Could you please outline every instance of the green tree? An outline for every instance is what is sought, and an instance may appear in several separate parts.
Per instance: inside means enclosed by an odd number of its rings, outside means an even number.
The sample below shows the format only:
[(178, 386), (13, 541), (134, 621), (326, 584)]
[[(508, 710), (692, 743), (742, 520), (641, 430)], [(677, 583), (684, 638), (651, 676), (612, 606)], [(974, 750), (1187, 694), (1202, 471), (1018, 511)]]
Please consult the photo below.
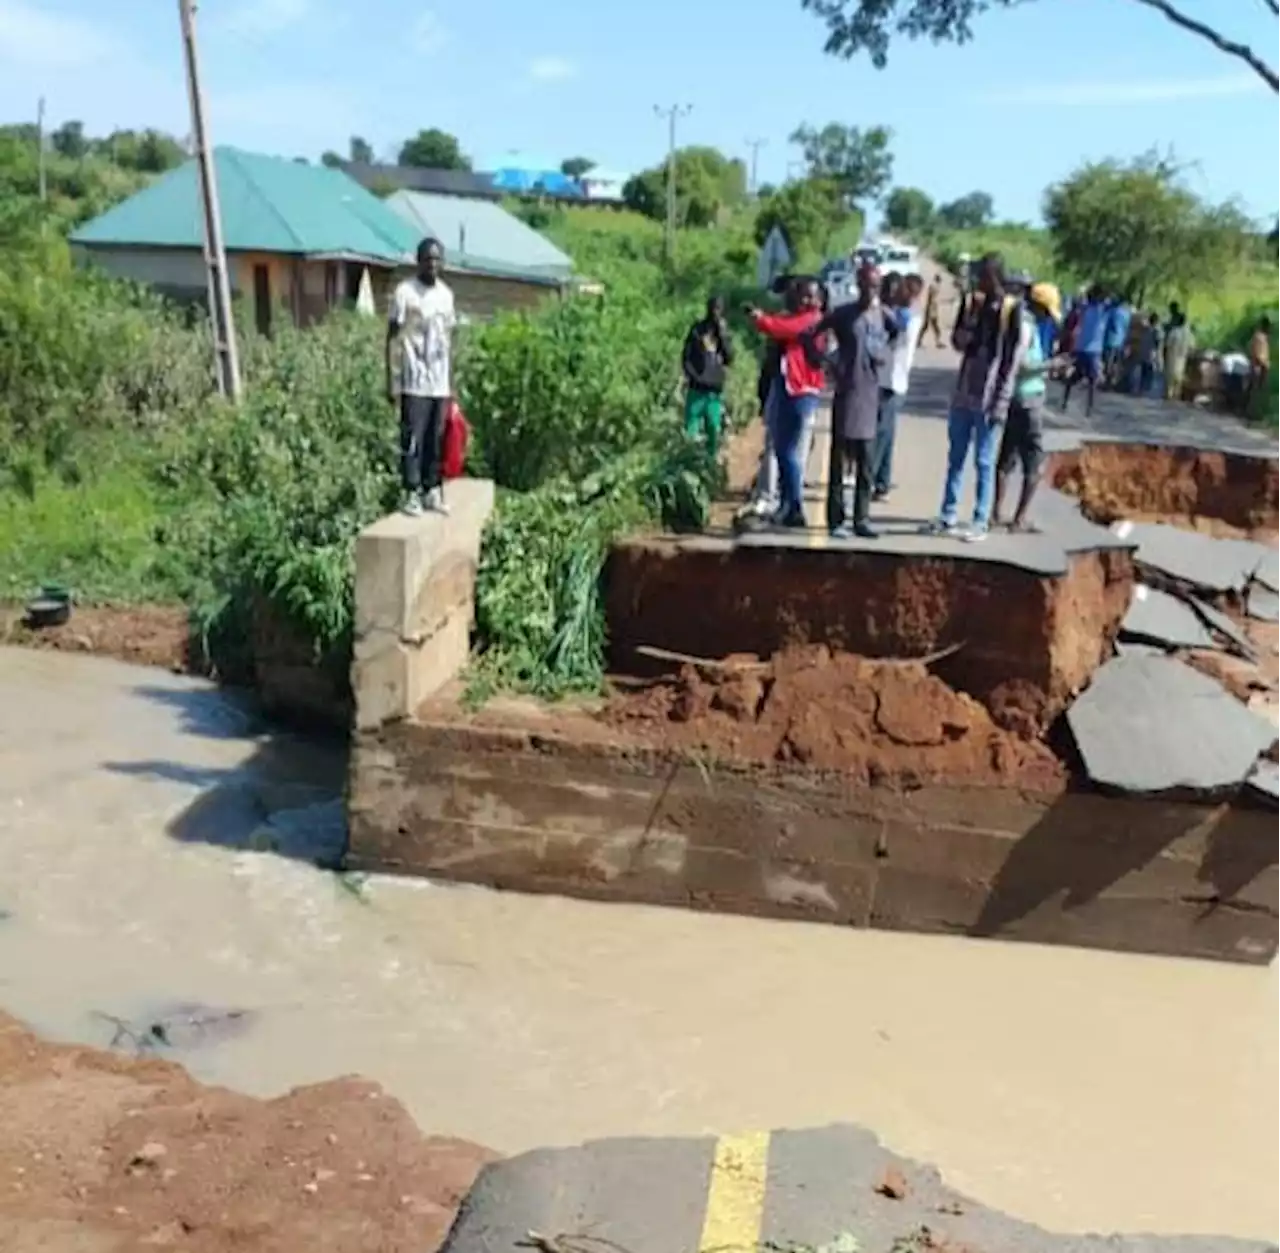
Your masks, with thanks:
[[(728, 158), (716, 148), (695, 146), (676, 150), (675, 156), (676, 208), (678, 226), (705, 227), (716, 222), (722, 211), (743, 203), (746, 198), (746, 167), (741, 160)], [(659, 221), (665, 220), (667, 168), (665, 163), (632, 177), (623, 188), (623, 199), (628, 208)]]
[(596, 163), (587, 157), (578, 156), (565, 159), (560, 166), (561, 173), (577, 182), (579, 182), (596, 167)]
[(181, 144), (171, 136), (155, 129), (139, 131), (123, 129), (114, 131), (104, 138), (93, 142), (91, 147), (94, 152), (106, 157), (121, 168), (151, 174), (161, 173), (182, 163), (188, 157)]
[(1058, 264), (1069, 272), (1127, 293), (1140, 302), (1153, 293), (1179, 292), (1222, 280), (1243, 260), (1249, 248), (1250, 222), (1233, 204), (1207, 205), (1182, 184), (1178, 168), (1171, 162), (1151, 154), (1127, 164), (1111, 161), (1087, 164), (1045, 193), (1044, 212)]
[(400, 165), (426, 168), (469, 171), (472, 167), (470, 161), (462, 152), (457, 138), (437, 128), (421, 129), (414, 137), (405, 141), (399, 152), (398, 161)]
[(907, 233), (927, 230), (933, 222), (935, 211), (932, 199), (922, 190), (912, 187), (897, 187), (890, 192), (885, 202), (884, 217), (886, 225), (892, 230)]
[[(878, 69), (886, 65), (889, 43), (893, 36), (965, 43), (972, 37), (974, 19), (993, 9), (1009, 9), (1028, 0), (801, 0), (802, 6), (817, 15), (827, 26), (826, 53), (847, 59), (865, 51)], [(1246, 64), (1275, 91), (1280, 91), (1276, 70), (1244, 43), (1230, 37), (1222, 30), (1182, 10), (1171, 0), (1128, 0), (1154, 11), (1176, 26), (1210, 44), (1219, 51)], [(1275, 0), (1262, 0), (1274, 15), (1280, 16), (1280, 7)], [(1220, 5), (1221, 9), (1245, 7)]]
[(361, 136), (352, 136), (349, 141), (348, 152), (350, 161), (361, 164), (374, 164), (374, 152), (371, 144)]
[(809, 177), (830, 180), (839, 185), (850, 206), (878, 199), (891, 181), (893, 161), (889, 146), (892, 135), (888, 128), (877, 126), (863, 129), (832, 122), (818, 130), (807, 125), (799, 127), (790, 137), (790, 142), (801, 148)]
[(939, 207), (937, 215), (940, 223), (949, 229), (956, 230), (979, 230), (989, 225), (994, 216), (994, 204), (991, 196), (985, 192), (975, 191)]
[(827, 250), (830, 239), (851, 215), (841, 186), (832, 179), (808, 178), (787, 183), (771, 195), (761, 198), (755, 224), (755, 241), (762, 245), (775, 225), (783, 231), (793, 258), (820, 259)]
[(320, 158), (321, 164), (329, 168), (340, 168), (343, 164), (343, 158), (336, 152), (332, 150), (327, 150), (322, 153)]
[(50, 142), (55, 152), (64, 157), (71, 159), (78, 159), (86, 155), (88, 150), (88, 142), (85, 136), (83, 122), (76, 120), (68, 120), (51, 133)]

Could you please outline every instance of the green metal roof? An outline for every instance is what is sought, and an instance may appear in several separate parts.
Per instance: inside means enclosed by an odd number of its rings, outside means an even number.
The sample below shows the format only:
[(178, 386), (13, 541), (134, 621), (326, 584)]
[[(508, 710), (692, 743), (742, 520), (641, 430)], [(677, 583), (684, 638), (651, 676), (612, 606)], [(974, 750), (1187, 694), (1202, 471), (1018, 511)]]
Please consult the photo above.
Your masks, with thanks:
[(568, 281), (574, 268), (571, 258), (500, 205), (491, 201), (402, 189), (389, 196), (385, 204), (410, 225), (418, 237), (435, 237), (444, 247), (446, 268), (555, 285)]
[[(230, 251), (257, 251), (288, 254), (348, 254), (400, 265), (410, 259), (420, 236), (410, 224), (340, 170), (218, 146), (214, 159), (225, 247)], [(81, 245), (202, 248), (203, 238), (197, 165), (192, 159), (71, 234), (71, 242)]]

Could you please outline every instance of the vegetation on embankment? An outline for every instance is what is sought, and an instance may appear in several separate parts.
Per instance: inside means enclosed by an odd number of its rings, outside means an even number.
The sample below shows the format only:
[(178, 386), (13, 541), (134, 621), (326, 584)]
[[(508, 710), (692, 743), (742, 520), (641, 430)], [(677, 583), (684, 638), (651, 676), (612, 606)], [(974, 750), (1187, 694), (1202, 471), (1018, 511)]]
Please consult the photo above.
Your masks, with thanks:
[[(20, 599), (53, 580), (94, 601), (183, 601), (214, 670), (229, 676), (243, 674), (255, 607), (269, 606), (310, 646), (318, 663), (344, 670), (351, 646), (354, 536), (362, 526), (397, 505), (396, 419), (383, 394), (381, 323), (350, 313), (304, 333), (283, 327), (271, 341), (242, 328), (246, 400), (233, 410), (211, 392), (209, 342), (204, 327), (140, 288), (74, 270), (59, 229), (34, 211), (6, 219), (0, 267), (0, 598)], [(497, 520), (486, 543), (479, 587), (479, 682), (555, 693), (600, 683), (604, 632), (597, 587), (605, 550), (620, 530), (653, 525), (696, 526), (705, 518), (718, 472), (699, 444), (684, 439), (678, 416), (682, 338), (712, 288), (742, 288), (754, 253), (741, 232), (682, 231), (674, 271), (660, 267), (661, 228), (629, 215), (582, 212), (549, 224), (606, 285), (606, 295), (550, 302), (536, 312), (504, 315), (461, 336), (456, 382), (474, 433), (472, 470), (493, 477), (501, 489)], [(754, 371), (744, 342), (745, 367), (734, 373), (729, 403), (743, 420), (754, 411)]]

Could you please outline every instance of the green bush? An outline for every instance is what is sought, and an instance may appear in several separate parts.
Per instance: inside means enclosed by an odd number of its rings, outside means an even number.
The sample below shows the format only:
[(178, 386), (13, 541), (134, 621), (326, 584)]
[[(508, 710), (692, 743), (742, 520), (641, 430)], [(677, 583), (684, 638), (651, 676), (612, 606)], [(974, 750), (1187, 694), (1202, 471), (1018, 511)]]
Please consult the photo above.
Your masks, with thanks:
[[(264, 602), (311, 645), (316, 664), (345, 669), (352, 644), (355, 538), (362, 527), (394, 506), (398, 494), (397, 421), (383, 394), (382, 326), (354, 314), (336, 316), (303, 333), (282, 322), (275, 338), (242, 337), (245, 401), (235, 409), (213, 395), (210, 346), (204, 326), (141, 289), (72, 267), (65, 244), (40, 220), (19, 214), (0, 223), (14, 246), (0, 263), (0, 583), (14, 596), (54, 576), (88, 597), (183, 598), (217, 671), (243, 675), (252, 607)], [(681, 434), (679, 361), (684, 336), (712, 289), (740, 295), (754, 263), (748, 228), (681, 232), (675, 266), (663, 269), (661, 229), (627, 214), (558, 211), (552, 224), (585, 271), (604, 280), (605, 295), (570, 298), (469, 329), (460, 342), (456, 385), (475, 434), (471, 466), (500, 485), (499, 508), (485, 540), (479, 583), (477, 692), (497, 683), (550, 694), (599, 684), (605, 644), (598, 578), (609, 546), (620, 534), (645, 526), (688, 528), (704, 524), (719, 473), (701, 445)], [(754, 372), (749, 338), (742, 336), (742, 365), (732, 372), (728, 403), (738, 421), (753, 415)]]

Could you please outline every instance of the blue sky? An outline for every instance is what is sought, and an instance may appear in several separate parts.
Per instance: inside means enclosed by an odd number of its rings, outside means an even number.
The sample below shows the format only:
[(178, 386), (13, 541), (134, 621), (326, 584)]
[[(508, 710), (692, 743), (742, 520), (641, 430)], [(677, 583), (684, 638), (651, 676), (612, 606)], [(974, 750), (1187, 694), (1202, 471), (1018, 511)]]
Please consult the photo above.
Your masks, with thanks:
[[(1191, 185), (1214, 199), (1237, 197), (1259, 218), (1276, 213), (1280, 142), (1276, 96), (1247, 69), (1130, 0), (1042, 0), (980, 19), (974, 42), (963, 48), (898, 42), (883, 73), (862, 59), (844, 63), (822, 55), (824, 27), (795, 0), (653, 0), (628, 5), (571, 0), (359, 0), (202, 0), (199, 16), (204, 75), (215, 141), (287, 155), (314, 156), (358, 133), (389, 153), (404, 135), (433, 124), (454, 133), (482, 168), (514, 150), (555, 160), (580, 153), (611, 169), (636, 170), (661, 159), (667, 135), (653, 105), (691, 104), (679, 141), (712, 144), (745, 158), (748, 139), (761, 138), (760, 178), (779, 182), (797, 157), (786, 138), (798, 123), (886, 124), (894, 130), (895, 182), (920, 186), (940, 200), (982, 188), (992, 193), (1001, 217), (1035, 220), (1043, 188), (1085, 159), (1132, 156), (1157, 145), (1192, 163)], [(0, 121), (33, 118), (37, 97), (46, 96), (50, 123), (79, 117), (92, 132), (151, 125), (182, 135), (189, 128), (174, 0), (0, 0)], [(1278, 27), (1261, 0), (1180, 0), (1186, 12), (1231, 22), (1230, 32), (1274, 60)], [(1009, 138), (993, 147), (980, 138), (994, 121)]]

